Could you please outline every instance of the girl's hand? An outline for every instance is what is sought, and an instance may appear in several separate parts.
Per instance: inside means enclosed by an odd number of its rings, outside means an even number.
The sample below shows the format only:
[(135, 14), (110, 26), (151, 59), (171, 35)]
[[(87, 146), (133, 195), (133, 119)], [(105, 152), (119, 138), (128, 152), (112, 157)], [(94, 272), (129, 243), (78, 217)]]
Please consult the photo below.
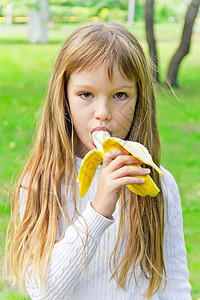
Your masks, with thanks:
[(132, 156), (126, 151), (117, 149), (117, 150), (110, 151), (105, 154), (103, 162), (103, 167), (100, 176), (99, 184), (95, 198), (92, 204), (93, 207), (97, 212), (106, 217), (110, 217), (113, 213), (115, 211), (116, 203), (118, 199), (118, 195), (119, 189), (128, 184), (139, 184), (144, 183), (144, 179), (135, 177), (131, 177), (130, 175), (140, 175), (144, 176), (150, 174), (150, 169), (140, 168), (127, 165), (134, 164), (141, 164), (141, 162)]

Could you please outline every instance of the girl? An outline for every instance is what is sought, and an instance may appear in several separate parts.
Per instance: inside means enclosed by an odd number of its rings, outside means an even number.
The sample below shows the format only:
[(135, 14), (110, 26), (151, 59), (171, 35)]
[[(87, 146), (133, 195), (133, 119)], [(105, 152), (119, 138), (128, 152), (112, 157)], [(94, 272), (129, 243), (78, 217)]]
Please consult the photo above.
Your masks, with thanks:
[[(12, 201), (12, 212), (10, 225), (8, 230), (6, 259), (12, 273), (21, 286), (25, 285), (27, 292), (33, 300), (52, 299), (76, 299), (83, 300), (100, 299), (104, 300), (117, 299), (147, 299), (187, 300), (191, 298), (182, 220), (181, 204), (177, 185), (171, 174), (163, 168), (164, 176), (162, 181), (154, 170), (145, 166), (138, 168), (128, 165), (141, 163), (126, 151), (116, 150), (106, 153), (102, 164), (98, 168), (88, 193), (82, 199), (78, 197), (77, 175), (84, 155), (90, 150), (95, 148), (90, 134), (96, 130), (106, 130), (116, 137), (141, 143), (149, 149), (155, 163), (160, 166), (160, 146), (156, 120), (155, 99), (151, 75), (142, 49), (135, 37), (121, 25), (113, 24), (90, 23), (83, 26), (70, 35), (60, 50), (51, 78), (42, 120), (35, 146), (16, 186)], [(136, 176), (150, 174), (161, 191), (156, 198), (138, 196), (127, 189), (126, 184), (140, 184), (144, 182)]]

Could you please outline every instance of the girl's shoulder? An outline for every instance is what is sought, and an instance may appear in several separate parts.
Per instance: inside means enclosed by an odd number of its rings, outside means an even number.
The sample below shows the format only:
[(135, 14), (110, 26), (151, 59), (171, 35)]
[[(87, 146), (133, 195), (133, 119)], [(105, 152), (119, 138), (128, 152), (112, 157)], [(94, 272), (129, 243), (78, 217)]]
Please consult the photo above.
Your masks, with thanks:
[(19, 186), (23, 189), (28, 189), (29, 183), (29, 173), (27, 172), (23, 177), (21, 182), (21, 186)]
[(164, 197), (166, 207), (166, 211), (168, 215), (168, 217), (173, 213), (176, 211), (178, 211), (177, 212), (182, 210), (181, 205), (181, 201), (178, 186), (172, 174), (166, 169), (162, 166), (161, 167), (162, 172), (163, 170), (164, 175), (165, 176), (161, 177), (161, 185)]
[(178, 195), (176, 194), (178, 193), (179, 195), (178, 187), (175, 179), (171, 173), (166, 169), (162, 166), (159, 168), (163, 171), (164, 175), (163, 177), (159, 177), (161, 178), (161, 182), (162, 188), (164, 193), (169, 192), (170, 192), (170, 194)]
[(170, 171), (165, 168), (162, 166), (160, 166), (160, 169), (163, 171), (164, 175), (165, 176), (161, 177), (161, 183), (163, 188), (163, 185), (167, 186), (168, 185), (177, 185), (177, 184), (173, 176), (170, 172)]

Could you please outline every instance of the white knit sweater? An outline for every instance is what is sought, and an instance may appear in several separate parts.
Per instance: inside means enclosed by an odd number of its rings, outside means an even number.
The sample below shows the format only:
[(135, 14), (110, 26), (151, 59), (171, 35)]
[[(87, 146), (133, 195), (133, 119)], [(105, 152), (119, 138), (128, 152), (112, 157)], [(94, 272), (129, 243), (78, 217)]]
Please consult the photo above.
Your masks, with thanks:
[[(85, 196), (78, 201), (77, 206), (79, 211), (83, 216), (87, 222), (89, 238), (88, 243), (86, 267), (83, 267), (83, 242), (85, 241), (84, 224), (83, 218), (79, 217), (74, 224), (80, 229), (78, 236), (76, 230), (69, 224), (67, 224), (64, 238), (59, 242), (54, 245), (48, 269), (46, 280), (46, 294), (40, 293), (40, 285), (39, 280), (36, 284), (31, 275), (31, 269), (27, 272), (26, 281), (26, 288), (29, 295), (33, 300), (69, 300), (137, 300), (144, 299), (142, 295), (147, 289), (148, 285), (148, 280), (143, 277), (139, 266), (136, 271), (138, 287), (133, 276), (127, 291), (117, 287), (116, 280), (109, 281), (111, 274), (109, 267), (109, 260), (115, 244), (118, 230), (119, 220), (119, 209), (118, 202), (112, 219), (108, 219), (97, 213), (90, 204), (93, 200), (97, 189), (100, 172), (102, 167), (101, 164), (98, 168), (90, 188)], [(164, 250), (165, 263), (168, 281), (166, 289), (161, 296), (158, 291), (151, 299), (156, 300), (187, 300), (192, 299), (190, 295), (191, 287), (189, 281), (189, 272), (187, 267), (186, 250), (184, 240), (181, 202), (176, 182), (170, 173), (162, 167), (164, 174), (162, 182), (165, 198), (168, 203), (168, 211), (166, 211)], [(21, 189), (21, 214), (23, 214), (24, 206), (26, 199), (26, 189)], [(73, 204), (69, 194), (67, 210), (69, 215), (73, 216)], [(83, 160), (76, 158), (77, 173)], [(65, 186), (62, 181), (61, 191), (63, 198)], [(57, 237), (59, 237), (64, 225), (62, 224)]]

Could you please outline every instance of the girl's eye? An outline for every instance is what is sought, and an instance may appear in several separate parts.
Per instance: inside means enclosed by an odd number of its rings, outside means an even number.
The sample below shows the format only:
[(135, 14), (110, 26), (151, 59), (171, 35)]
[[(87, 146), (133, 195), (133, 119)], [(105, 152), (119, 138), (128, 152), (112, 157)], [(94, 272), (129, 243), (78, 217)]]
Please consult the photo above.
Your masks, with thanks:
[(80, 93), (80, 97), (86, 100), (89, 99), (93, 98), (92, 97), (92, 94), (88, 92), (86, 92), (81, 94)]
[(114, 97), (115, 98), (119, 100), (123, 100), (127, 98), (128, 97), (126, 93), (123, 92), (119, 92), (115, 94)]

